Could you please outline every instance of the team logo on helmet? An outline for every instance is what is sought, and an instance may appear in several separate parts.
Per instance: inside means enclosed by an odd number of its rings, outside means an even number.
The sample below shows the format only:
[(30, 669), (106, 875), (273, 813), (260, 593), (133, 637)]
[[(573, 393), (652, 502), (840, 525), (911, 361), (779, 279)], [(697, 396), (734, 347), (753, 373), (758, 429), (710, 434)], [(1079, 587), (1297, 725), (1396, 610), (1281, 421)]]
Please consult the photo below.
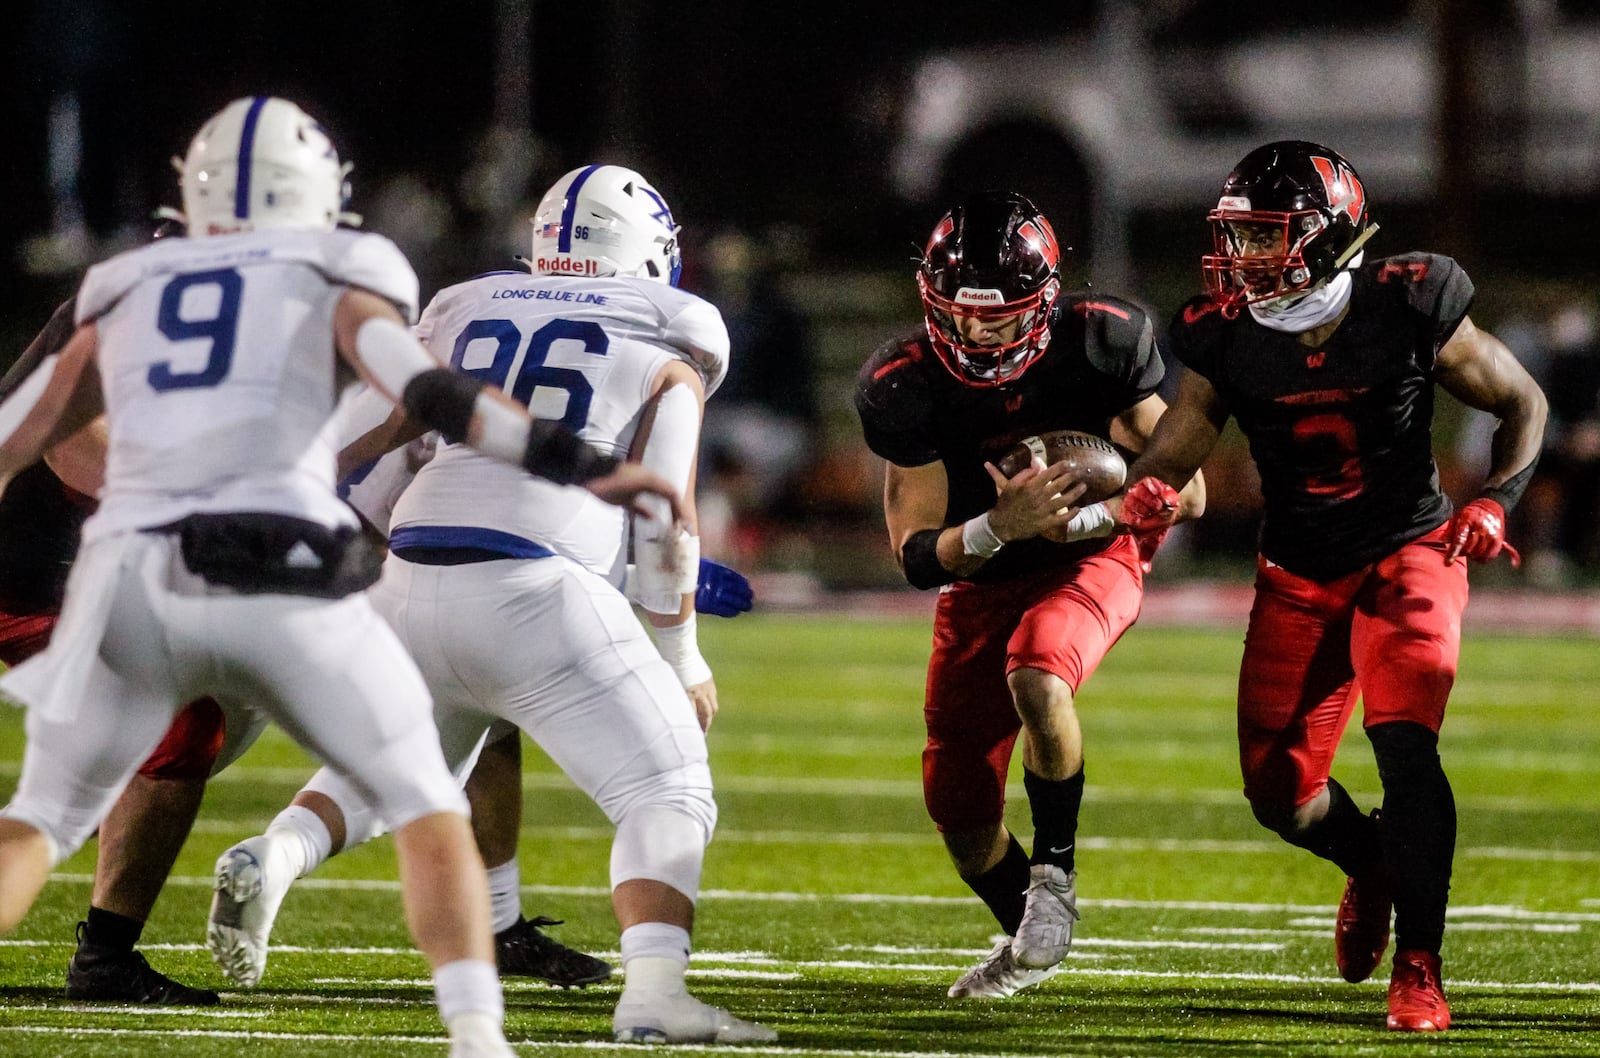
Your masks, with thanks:
[(1365, 192), (1361, 181), (1349, 164), (1341, 158), (1336, 160), (1320, 156), (1311, 156), (1310, 161), (1322, 179), (1330, 209), (1345, 212), (1353, 223), (1359, 224), (1365, 209)]

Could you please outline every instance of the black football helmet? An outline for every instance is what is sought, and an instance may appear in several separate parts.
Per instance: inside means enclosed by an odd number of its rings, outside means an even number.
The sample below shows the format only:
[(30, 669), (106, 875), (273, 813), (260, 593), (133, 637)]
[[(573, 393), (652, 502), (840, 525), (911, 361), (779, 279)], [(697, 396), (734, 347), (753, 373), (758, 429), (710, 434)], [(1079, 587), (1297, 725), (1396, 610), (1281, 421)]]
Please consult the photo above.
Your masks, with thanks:
[[(986, 191), (973, 195), (945, 215), (933, 229), (917, 274), (930, 341), (944, 366), (965, 384), (982, 387), (1000, 386), (1016, 379), (1044, 352), (1050, 337), (1051, 312), (1060, 290), (1059, 267), (1061, 252), (1051, 225), (1028, 198), (1014, 192)], [(964, 335), (958, 321), (974, 320), (1003, 325), (1016, 318), (1015, 332), (992, 344), (977, 344)]]
[(1376, 227), (1370, 220), (1364, 183), (1347, 160), (1329, 148), (1308, 141), (1278, 141), (1256, 148), (1243, 158), (1224, 182), (1217, 207), (1209, 212), (1215, 251), (1201, 259), (1207, 292), (1227, 310), (1237, 311), (1242, 305), (1310, 292), (1344, 269)]

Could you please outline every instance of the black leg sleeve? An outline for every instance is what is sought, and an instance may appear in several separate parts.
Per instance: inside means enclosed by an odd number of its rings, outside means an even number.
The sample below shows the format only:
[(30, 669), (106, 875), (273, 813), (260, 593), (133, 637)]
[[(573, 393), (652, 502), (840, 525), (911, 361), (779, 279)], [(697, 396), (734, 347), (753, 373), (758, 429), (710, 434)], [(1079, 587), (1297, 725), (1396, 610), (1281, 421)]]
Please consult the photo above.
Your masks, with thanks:
[(989, 908), (1007, 935), (1015, 935), (1024, 913), (1027, 889), (1030, 883), (1029, 860), (1017, 839), (1012, 835), (1009, 847), (999, 863), (982, 874), (972, 877), (962, 876), (964, 880)]
[(1438, 954), (1441, 948), (1456, 836), (1456, 812), (1453, 794), (1437, 753), (1437, 735), (1421, 724), (1400, 721), (1376, 725), (1366, 731), (1375, 753), (1384, 792), (1380, 830), (1383, 849), (1394, 889), (1396, 950), (1418, 949)]

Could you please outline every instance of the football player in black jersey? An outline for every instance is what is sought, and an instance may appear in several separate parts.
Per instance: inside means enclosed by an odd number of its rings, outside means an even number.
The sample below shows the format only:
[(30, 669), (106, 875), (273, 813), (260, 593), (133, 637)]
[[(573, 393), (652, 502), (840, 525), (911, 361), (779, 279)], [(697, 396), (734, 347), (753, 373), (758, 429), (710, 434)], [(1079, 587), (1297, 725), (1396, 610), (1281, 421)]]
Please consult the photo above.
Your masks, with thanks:
[[(1184, 494), (1153, 480), (1134, 484), (1125, 503), (1075, 505), (1084, 490), (1063, 464), (1035, 464), (1006, 480), (994, 463), (1021, 438), (1055, 429), (1085, 430), (1138, 452), (1166, 406), (1155, 391), (1163, 373), (1149, 318), (1137, 305), (1111, 294), (1061, 291), (1060, 250), (1049, 223), (1027, 198), (1014, 193), (984, 192), (948, 212), (935, 227), (917, 275), (927, 321), (916, 332), (879, 349), (860, 372), (856, 401), (868, 445), (888, 462), (884, 503), (891, 547), (911, 585), (940, 588), (925, 698), (925, 801), (961, 877), (984, 900), (1008, 937), (948, 990), (952, 997), (1006, 997), (1053, 974), (1069, 948), (1076, 911), (1074, 842), (1084, 784), (1082, 740), (1073, 697), (1141, 608), (1143, 573), (1142, 529), (1200, 513), (1205, 497), (1198, 473), (1179, 482)], [(1024, 780), (1036, 832), (1031, 858), (1002, 823), (1005, 779), (1018, 731), (1024, 731)]]
[[(1336, 863), (1348, 878), (1336, 925), (1336, 962), (1346, 980), (1362, 981), (1377, 968), (1388, 945), (1392, 906), (1396, 941), (1387, 1025), (1397, 1031), (1442, 1031), (1451, 1020), (1440, 976), (1440, 954), (1456, 830), (1454, 799), (1437, 752), (1438, 734), (1457, 667), (1461, 616), (1468, 594), (1465, 559), (1489, 561), (1503, 550), (1505, 517), (1533, 474), (1547, 413), (1544, 395), (1503, 344), (1468, 318), (1474, 287), (1460, 266), (1446, 256), (1418, 252), (1364, 262), (1363, 246), (1374, 231), (1364, 185), (1351, 164), (1326, 146), (1285, 140), (1248, 153), (1228, 178), (1210, 218), (1215, 246), (1203, 263), (1207, 292), (1184, 306), (1171, 325), (1172, 350), (1186, 367), (1174, 404), (1129, 472), (1180, 483), (1209, 455), (1230, 415), (1240, 424), (1258, 468), (1265, 505), (1256, 586), (1239, 681), (1238, 727), (1245, 793), (1258, 820), (1288, 841)], [(1497, 416), (1490, 469), (1480, 496), (1456, 510), (1441, 491), (1430, 436), (1435, 383), (1463, 402)], [(1334, 753), (1358, 696), (1383, 787), (1381, 810), (1366, 816), (1330, 774)]]

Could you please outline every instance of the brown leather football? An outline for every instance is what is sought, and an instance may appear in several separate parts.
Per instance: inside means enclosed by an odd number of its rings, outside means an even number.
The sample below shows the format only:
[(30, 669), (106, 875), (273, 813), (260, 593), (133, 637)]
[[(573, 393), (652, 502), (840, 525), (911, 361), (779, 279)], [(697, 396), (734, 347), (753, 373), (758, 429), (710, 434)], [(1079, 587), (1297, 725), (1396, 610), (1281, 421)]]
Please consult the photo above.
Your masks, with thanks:
[(1026, 468), (1036, 456), (1047, 465), (1063, 461), (1068, 463), (1070, 472), (1076, 479), (1087, 483), (1087, 489), (1078, 504), (1091, 504), (1111, 496), (1123, 486), (1126, 473), (1126, 463), (1109, 440), (1090, 433), (1068, 430), (1056, 430), (1025, 438), (1006, 452), (995, 464), (1008, 479)]

